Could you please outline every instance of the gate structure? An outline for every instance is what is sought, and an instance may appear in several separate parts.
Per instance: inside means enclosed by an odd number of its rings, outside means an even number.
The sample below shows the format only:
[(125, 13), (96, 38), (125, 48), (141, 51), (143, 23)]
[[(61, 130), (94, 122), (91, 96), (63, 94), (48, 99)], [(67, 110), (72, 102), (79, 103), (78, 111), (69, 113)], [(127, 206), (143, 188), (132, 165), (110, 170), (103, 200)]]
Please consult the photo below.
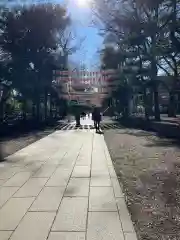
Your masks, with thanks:
[(64, 96), (62, 97), (71, 101), (76, 101), (81, 104), (101, 106), (103, 100), (110, 95), (112, 90), (116, 89), (118, 81), (117, 76), (117, 72), (114, 71), (116, 70), (94, 71), (64, 71), (54, 70), (53, 73), (53, 80), (57, 85), (61, 85), (63, 91), (62, 95)]

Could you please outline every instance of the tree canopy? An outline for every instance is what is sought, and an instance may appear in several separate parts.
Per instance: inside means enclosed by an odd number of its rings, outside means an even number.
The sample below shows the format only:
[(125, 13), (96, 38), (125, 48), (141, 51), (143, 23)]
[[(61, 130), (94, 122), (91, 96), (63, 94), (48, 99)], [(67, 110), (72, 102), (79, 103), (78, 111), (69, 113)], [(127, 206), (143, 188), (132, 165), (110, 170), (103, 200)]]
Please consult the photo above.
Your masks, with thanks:
[[(147, 0), (115, 0), (109, 1), (103, 0), (99, 0), (93, 5), (95, 6), (93, 10), (97, 20), (96, 25), (98, 24), (102, 36), (103, 35), (105, 40), (102, 52), (102, 67), (107, 69), (112, 68), (118, 70), (121, 76), (119, 79), (124, 83), (124, 78), (131, 88), (138, 85), (141, 86), (145, 99), (147, 88), (150, 88), (153, 95), (155, 110), (155, 117), (158, 121), (160, 118), (159, 103), (159, 86), (162, 82), (158, 80), (159, 73), (172, 77), (172, 82), (170, 92), (170, 99), (171, 99), (169, 111), (170, 115), (175, 115), (175, 112), (173, 108), (175, 91), (177, 89), (177, 85), (179, 73), (179, 62), (180, 58), (179, 45), (179, 29), (180, 23), (179, 18), (180, 4), (180, 0), (159, 0), (155, 1)], [(117, 87), (118, 92), (119, 87)]]
[(68, 65), (67, 66), (68, 55), (75, 51), (77, 46), (72, 45), (71, 24), (71, 20), (65, 8), (58, 4), (39, 4), (33, 5), (29, 5), (21, 6), (16, 5), (8, 8), (1, 5), (0, 18), (0, 65), (1, 71), (0, 75), (1, 97), (0, 105), (1, 111), (1, 121), (3, 118), (4, 106), (5, 106), (7, 99), (12, 90), (15, 89), (23, 103), (24, 117), (27, 111), (26, 107), (28, 101), (32, 102), (33, 114), (39, 118), (41, 114), (40, 108), (43, 102), (46, 117), (48, 105), (51, 109), (53, 104), (58, 106), (62, 87), (54, 84), (52, 71), (55, 69), (67, 69)]

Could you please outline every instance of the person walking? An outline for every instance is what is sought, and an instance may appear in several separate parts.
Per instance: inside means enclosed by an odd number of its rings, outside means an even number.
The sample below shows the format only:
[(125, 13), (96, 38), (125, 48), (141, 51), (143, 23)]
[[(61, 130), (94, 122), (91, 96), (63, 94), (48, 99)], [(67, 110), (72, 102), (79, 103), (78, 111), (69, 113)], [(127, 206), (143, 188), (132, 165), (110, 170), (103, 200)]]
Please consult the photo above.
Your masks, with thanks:
[(75, 113), (76, 127), (79, 127), (81, 125), (80, 122), (80, 115), (78, 111)]
[(87, 113), (83, 112), (82, 115), (83, 120), (85, 120), (86, 114)]
[(92, 114), (92, 119), (94, 122), (94, 126), (96, 130), (97, 133), (100, 129), (101, 115), (101, 114), (98, 108), (94, 108), (94, 110)]
[(95, 113), (95, 110), (93, 110), (92, 115), (92, 120), (94, 123), (94, 128), (96, 128), (95, 123), (95, 115), (94, 117)]

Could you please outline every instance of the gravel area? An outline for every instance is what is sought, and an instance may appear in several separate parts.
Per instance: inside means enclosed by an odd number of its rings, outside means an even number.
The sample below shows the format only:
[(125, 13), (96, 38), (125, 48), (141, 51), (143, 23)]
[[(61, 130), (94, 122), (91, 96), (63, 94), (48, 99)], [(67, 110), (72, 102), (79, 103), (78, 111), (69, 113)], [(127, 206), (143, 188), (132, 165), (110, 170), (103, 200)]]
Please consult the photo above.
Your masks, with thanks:
[(117, 175), (125, 193), (128, 206), (130, 212), (135, 226), (138, 237), (141, 240), (180, 240), (180, 149), (178, 143), (171, 141), (173, 140), (157, 137), (154, 133), (133, 129), (128, 129), (119, 127), (113, 129), (105, 130), (104, 133), (106, 143), (110, 152)]

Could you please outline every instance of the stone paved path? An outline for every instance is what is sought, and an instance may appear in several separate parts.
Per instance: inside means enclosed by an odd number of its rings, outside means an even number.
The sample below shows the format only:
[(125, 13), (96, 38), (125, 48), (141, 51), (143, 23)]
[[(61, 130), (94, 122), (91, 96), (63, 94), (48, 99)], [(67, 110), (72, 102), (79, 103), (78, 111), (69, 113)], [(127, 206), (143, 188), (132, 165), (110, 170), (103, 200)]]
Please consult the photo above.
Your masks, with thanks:
[[(108, 150), (105, 143), (103, 135), (94, 134), (94, 130), (90, 131), (76, 130), (71, 131), (58, 131), (36, 142), (8, 157), (6, 162), (0, 164), (0, 240), (81, 240), (136, 240), (136, 235), (129, 214), (126, 207), (122, 192), (117, 179)], [(89, 119), (85, 124), (92, 124)]]

